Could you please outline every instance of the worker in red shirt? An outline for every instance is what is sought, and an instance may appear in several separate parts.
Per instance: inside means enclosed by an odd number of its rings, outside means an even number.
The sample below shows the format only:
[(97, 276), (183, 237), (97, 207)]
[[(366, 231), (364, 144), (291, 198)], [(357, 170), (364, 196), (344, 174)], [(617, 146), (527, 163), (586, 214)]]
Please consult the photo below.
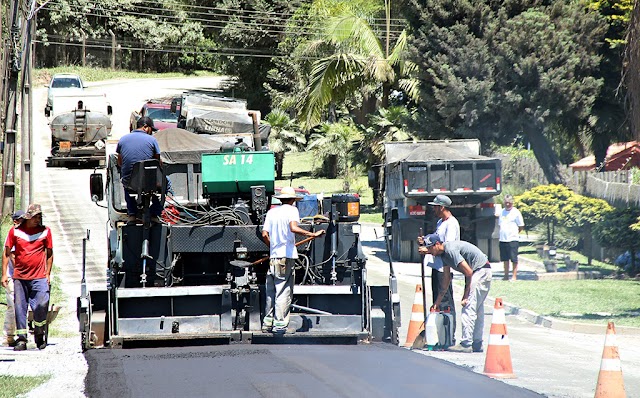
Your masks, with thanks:
[(24, 216), (25, 221), (19, 226), (10, 230), (7, 237), (2, 258), (2, 285), (6, 288), (8, 284), (7, 270), (11, 248), (15, 246), (14, 257), (14, 304), (15, 308), (17, 341), (14, 351), (22, 351), (27, 349), (27, 316), (28, 306), (32, 307), (34, 322), (34, 335), (36, 346), (40, 349), (44, 349), (47, 344), (45, 337), (46, 320), (48, 309), (50, 286), (50, 277), (53, 261), (53, 249), (52, 238), (50, 229), (42, 224), (42, 213), (40, 204), (30, 204)]

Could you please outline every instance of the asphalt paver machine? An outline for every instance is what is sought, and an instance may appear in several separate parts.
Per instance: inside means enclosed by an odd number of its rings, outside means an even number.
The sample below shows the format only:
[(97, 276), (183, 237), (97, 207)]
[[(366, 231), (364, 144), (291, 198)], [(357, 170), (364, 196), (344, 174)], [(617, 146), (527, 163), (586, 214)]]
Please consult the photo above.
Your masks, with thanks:
[[(366, 258), (360, 242), (359, 199), (354, 195), (334, 195), (320, 200), (309, 215), (303, 218), (300, 226), (309, 230), (325, 230), (326, 234), (312, 240), (299, 239), (290, 327), (296, 333), (279, 336), (261, 332), (265, 304), (265, 287), (269, 250), (261, 238), (261, 228), (275, 190), (273, 153), (217, 141), (182, 129), (167, 129), (156, 133), (162, 152), (162, 165), (155, 160), (135, 165), (129, 188), (137, 199), (141, 220), (134, 222), (128, 221), (120, 172), (115, 153), (108, 157), (105, 184), (102, 173), (94, 173), (90, 180), (92, 198), (99, 203), (105, 200), (108, 213), (108, 263), (106, 267), (106, 283), (91, 287), (84, 278), (78, 304), (82, 348), (135, 346), (139, 344), (207, 344), (216, 342), (269, 343), (294, 339), (326, 339), (343, 342), (390, 341), (397, 335), (399, 316), (394, 317), (389, 286), (370, 286), (367, 282)], [(160, 222), (154, 222), (148, 211), (154, 195), (165, 203)]]

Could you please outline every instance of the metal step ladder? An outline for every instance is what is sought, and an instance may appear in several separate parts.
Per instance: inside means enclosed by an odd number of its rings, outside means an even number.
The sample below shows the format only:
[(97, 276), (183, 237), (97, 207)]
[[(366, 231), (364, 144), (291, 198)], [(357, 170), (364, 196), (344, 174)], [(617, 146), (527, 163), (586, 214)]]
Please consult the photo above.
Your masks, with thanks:
[(82, 101), (79, 101), (77, 107), (74, 112), (75, 117), (74, 118), (74, 128), (76, 140), (77, 144), (85, 142), (85, 138), (87, 127), (87, 116), (86, 111), (83, 106)]

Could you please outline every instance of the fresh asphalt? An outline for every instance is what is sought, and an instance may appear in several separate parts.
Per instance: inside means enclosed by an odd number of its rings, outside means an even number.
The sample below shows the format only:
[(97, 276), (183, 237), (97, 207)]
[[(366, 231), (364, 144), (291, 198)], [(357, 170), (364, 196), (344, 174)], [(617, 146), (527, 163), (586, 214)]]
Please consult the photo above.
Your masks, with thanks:
[(88, 396), (93, 397), (185, 397), (225, 396), (234, 397), (319, 397), (478, 397), (496, 398), (539, 397), (536, 393), (491, 379), (446, 362), (386, 344), (379, 344), (344, 346), (322, 345), (298, 345), (258, 346), (241, 345), (191, 348), (113, 350), (93, 350), (86, 354), (90, 369), (86, 382)]

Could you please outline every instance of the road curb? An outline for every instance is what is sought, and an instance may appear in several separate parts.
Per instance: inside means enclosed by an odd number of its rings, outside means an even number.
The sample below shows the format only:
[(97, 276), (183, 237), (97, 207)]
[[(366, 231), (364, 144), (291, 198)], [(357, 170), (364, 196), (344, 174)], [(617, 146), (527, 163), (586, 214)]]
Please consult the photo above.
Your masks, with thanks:
[[(509, 303), (504, 302), (505, 314), (518, 317), (531, 323), (544, 327), (552, 329), (575, 333), (594, 334), (605, 334), (607, 327), (607, 321), (603, 320), (603, 324), (581, 323), (565, 321), (546, 316), (540, 315), (530, 310), (524, 309)], [(616, 333), (623, 335), (640, 335), (640, 328), (625, 326), (616, 326)], [(485, 308), (493, 308), (493, 303), (496, 299), (488, 296), (485, 304)]]

